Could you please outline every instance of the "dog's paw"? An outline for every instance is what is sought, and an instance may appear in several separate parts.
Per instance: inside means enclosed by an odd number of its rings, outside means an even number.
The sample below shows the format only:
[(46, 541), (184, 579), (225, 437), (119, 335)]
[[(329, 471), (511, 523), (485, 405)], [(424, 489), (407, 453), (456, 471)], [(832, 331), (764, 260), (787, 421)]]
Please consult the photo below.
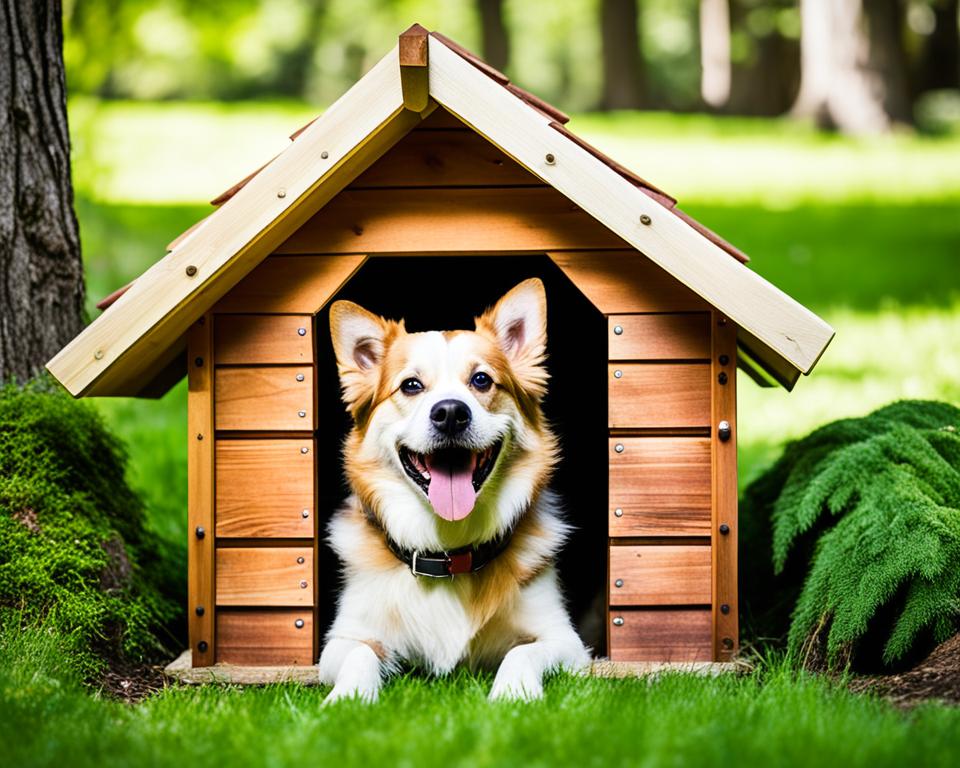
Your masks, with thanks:
[(344, 685), (335, 685), (328, 695), (323, 699), (322, 706), (326, 707), (344, 700), (355, 700), (365, 704), (372, 704), (376, 702), (378, 698), (379, 691), (378, 687), (368, 688)]
[(514, 648), (504, 659), (496, 675), (489, 697), (491, 701), (515, 700), (532, 701), (543, 697), (543, 690), (542, 673), (538, 665), (530, 663), (521, 648)]

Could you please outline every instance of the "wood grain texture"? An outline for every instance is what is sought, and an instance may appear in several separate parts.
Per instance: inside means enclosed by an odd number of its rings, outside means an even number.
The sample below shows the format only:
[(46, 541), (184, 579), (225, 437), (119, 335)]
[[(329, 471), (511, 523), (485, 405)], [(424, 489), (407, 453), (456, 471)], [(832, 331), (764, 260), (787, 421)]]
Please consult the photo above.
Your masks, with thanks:
[(345, 190), (275, 250), (279, 254), (318, 253), (417, 253), (549, 251), (554, 249), (623, 247), (623, 241), (554, 190), (547, 187), (509, 188), (420, 189), (415, 192), (391, 189)]
[[(639, 438), (611, 438), (609, 452), (609, 531), (611, 536), (709, 536), (711, 532), (712, 486), (711, 442), (709, 438), (679, 437), (643, 437)], [(615, 445), (623, 445), (623, 452), (616, 452)], [(614, 514), (619, 509), (622, 515)]]
[(367, 258), (362, 255), (344, 255), (340, 256), (270, 256), (262, 262), (214, 307), (215, 313), (283, 313), (316, 314), (360, 268)]
[[(188, 367), (187, 439), (188, 481), (188, 634), (194, 662), (198, 667), (215, 663), (215, 528), (214, 524), (215, 492), (214, 460), (213, 337), (213, 318), (208, 315), (191, 327), (188, 333), (188, 352), (191, 363)], [(196, 534), (198, 528), (203, 528), (204, 536), (200, 539)], [(200, 642), (205, 643), (205, 650), (200, 649)], [(201, 365), (194, 364), (199, 357)]]
[[(714, 659), (718, 661), (730, 661), (739, 651), (738, 596), (738, 514), (736, 377), (733, 363), (736, 359), (737, 327), (722, 315), (715, 315), (713, 325), (713, 426), (726, 419), (731, 425), (731, 435), (728, 441), (720, 441), (717, 428), (712, 431), (713, 474), (713, 580)], [(726, 384), (719, 384), (720, 372), (728, 374)], [(720, 365), (721, 354), (728, 358), (727, 365)], [(728, 532), (724, 534), (720, 532), (720, 525), (726, 525)], [(721, 609), (727, 605), (727, 613)]]
[(313, 440), (300, 439), (240, 440), (218, 440), (216, 444), (216, 531), (218, 538), (266, 537), (313, 538), (315, 525), (315, 444)]
[(232, 547), (218, 549), (216, 553), (216, 597), (218, 606), (284, 606), (305, 607), (313, 605), (313, 547), (266, 547), (260, 548)]
[[(170, 253), (146, 271), (122, 297), (47, 364), (50, 371), (75, 395), (103, 395), (130, 389), (152, 362), (186, 332), (190, 324), (206, 311), (280, 243), (421, 120), (418, 114), (403, 109), (396, 47), (370, 70), (370, 72), (332, 105), (271, 163)], [(196, 275), (187, 276), (186, 266), (197, 267)]]
[[(626, 361), (679, 360), (709, 360), (711, 352), (710, 313), (676, 314), (612, 315), (608, 317), (608, 341), (609, 359)], [(618, 327), (622, 333), (614, 332)]]
[(689, 289), (636, 250), (554, 252), (548, 255), (603, 314), (654, 312), (709, 311), (709, 305)]
[[(315, 419), (312, 366), (304, 366), (218, 368), (215, 377), (216, 407), (216, 430), (262, 430), (266, 431), (309, 430), (316, 428)], [(296, 379), (302, 375), (302, 382)]]
[(383, 187), (498, 186), (544, 186), (542, 182), (507, 156), (498, 148), (472, 130), (427, 130), (417, 129), (412, 131), (351, 184), (347, 189), (365, 189)]
[(217, 318), (215, 336), (217, 360), (219, 365), (231, 364), (313, 363), (313, 338), (312, 317), (308, 315), (265, 315), (226, 315)]
[[(832, 338), (834, 330), (820, 318), (729, 255), (679, 217), (671, 213), (584, 148), (567, 139), (551, 126), (551, 119), (521, 101), (473, 67), (433, 35), (429, 40), (431, 97), (498, 146), (525, 167), (564, 194), (631, 245), (763, 341), (769, 355), (782, 357), (801, 372), (808, 372)], [(556, 160), (550, 164), (545, 160), (548, 153)]]
[[(711, 600), (711, 547), (702, 545), (650, 545), (610, 546), (610, 606), (710, 605)], [(615, 586), (618, 579), (623, 581), (622, 587)]]
[[(609, 427), (613, 429), (671, 428), (708, 427), (711, 419), (711, 369), (709, 363), (615, 363), (608, 366), (608, 394)], [(620, 377), (615, 376), (617, 371), (621, 373)]]
[(666, 662), (704, 662), (713, 660), (711, 614), (709, 609), (670, 609), (664, 610), (618, 609), (611, 612), (611, 617), (623, 619), (622, 624), (614, 624), (612, 619), (609, 626), (611, 641), (610, 658), (615, 661)]
[(217, 616), (218, 647), (216, 657), (217, 663), (258, 666), (311, 665), (315, 662), (313, 643), (313, 611), (292, 609), (276, 610), (242, 610), (222, 609)]

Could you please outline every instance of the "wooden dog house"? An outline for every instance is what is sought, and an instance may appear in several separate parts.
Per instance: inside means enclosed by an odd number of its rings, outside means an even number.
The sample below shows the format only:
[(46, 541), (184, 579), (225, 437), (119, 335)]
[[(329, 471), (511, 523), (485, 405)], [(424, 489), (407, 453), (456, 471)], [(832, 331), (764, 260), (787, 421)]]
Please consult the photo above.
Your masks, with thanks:
[(595, 566), (607, 575), (607, 653), (613, 661), (724, 661), (736, 655), (738, 640), (737, 562), (736, 367), (762, 384), (792, 385), (812, 369), (834, 334), (827, 324), (749, 269), (744, 255), (678, 209), (675, 200), (592, 148), (563, 127), (568, 118), (443, 36), (414, 26), (400, 37), (399, 45), (317, 120), (298, 131), (282, 154), (216, 199), (217, 210), (172, 242), (165, 257), (103, 304), (110, 307), (49, 363), (48, 368), (74, 396), (156, 396), (189, 373), (189, 633), (193, 665), (310, 665), (320, 653), (323, 591), (318, 588), (318, 562), (324, 557), (316, 456), (331, 430), (320, 417), (318, 354), (330, 341), (314, 318), (364, 265), (381, 258), (539, 255), (556, 266), (606, 319), (605, 385), (607, 422), (599, 424), (607, 449), (608, 498), (600, 492), (588, 513), (601, 523), (608, 560)]

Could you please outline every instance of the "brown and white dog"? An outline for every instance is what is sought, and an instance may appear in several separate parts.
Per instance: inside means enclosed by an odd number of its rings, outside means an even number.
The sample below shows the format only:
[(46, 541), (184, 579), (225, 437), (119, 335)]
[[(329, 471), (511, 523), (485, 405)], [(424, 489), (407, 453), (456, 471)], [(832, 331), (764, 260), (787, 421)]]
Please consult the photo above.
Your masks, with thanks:
[(539, 407), (545, 391), (546, 296), (541, 281), (532, 278), (516, 286), (475, 322), (475, 331), (407, 333), (403, 323), (381, 318), (348, 301), (337, 301), (330, 309), (331, 332), (344, 398), (355, 424), (344, 445), (345, 469), (353, 494), (329, 524), (329, 541), (344, 565), (344, 582), (336, 615), (319, 662), (320, 681), (334, 686), (326, 702), (350, 696), (375, 701), (384, 676), (408, 662), (441, 676), (462, 662), (473, 668), (499, 666), (490, 695), (492, 699), (541, 697), (543, 674), (556, 669), (580, 670), (590, 655), (569, 621), (553, 561), (568, 532), (548, 483), (557, 458), (557, 443)]

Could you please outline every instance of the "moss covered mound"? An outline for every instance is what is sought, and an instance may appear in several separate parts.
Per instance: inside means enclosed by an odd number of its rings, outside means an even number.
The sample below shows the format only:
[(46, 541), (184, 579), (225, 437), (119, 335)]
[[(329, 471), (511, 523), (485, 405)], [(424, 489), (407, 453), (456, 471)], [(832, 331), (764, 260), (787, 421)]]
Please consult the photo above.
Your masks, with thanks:
[(816, 666), (853, 664), (855, 668), (868, 669), (909, 664), (960, 629), (960, 410), (946, 403), (906, 401), (893, 404), (862, 418), (837, 421), (788, 446), (777, 463), (746, 490), (744, 501), (744, 595), (760, 632), (779, 634), (789, 613), (788, 645), (806, 664)]
[(42, 380), (21, 388), (11, 385), (0, 388), (0, 610), (4, 623), (42, 624), (64, 635), (71, 645), (73, 661), (87, 677), (97, 674), (105, 659), (144, 660), (164, 651), (156, 636), (175, 614), (175, 605), (163, 596), (153, 575), (159, 559), (158, 548), (145, 527), (144, 504), (125, 482), (126, 457), (122, 445), (108, 432), (96, 411)]

